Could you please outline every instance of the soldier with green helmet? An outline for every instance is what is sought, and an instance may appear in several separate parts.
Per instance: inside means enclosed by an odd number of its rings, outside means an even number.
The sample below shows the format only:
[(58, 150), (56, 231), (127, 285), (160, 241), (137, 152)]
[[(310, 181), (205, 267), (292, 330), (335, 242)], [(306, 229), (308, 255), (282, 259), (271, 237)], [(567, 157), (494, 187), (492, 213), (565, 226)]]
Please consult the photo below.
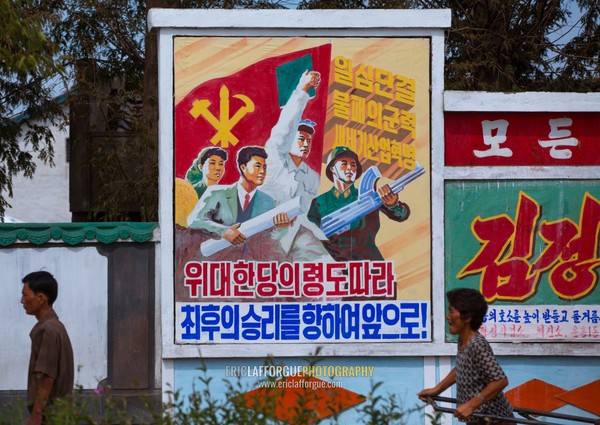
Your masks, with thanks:
[[(385, 260), (376, 245), (375, 239), (380, 227), (379, 211), (383, 213), (392, 220), (400, 222), (405, 220), (411, 215), (408, 205), (400, 201), (398, 195), (392, 191), (389, 185), (386, 184), (376, 189), (382, 201), (381, 207), (352, 222), (347, 230), (340, 234), (333, 234), (324, 244), (331, 256), (337, 261), (368, 260)], [(325, 173), (328, 179), (333, 182), (333, 188), (313, 199), (307, 216), (310, 221), (320, 226), (322, 218), (357, 200), (359, 193), (353, 184), (362, 175), (362, 167), (357, 154), (346, 146), (338, 146), (332, 150), (328, 157)]]

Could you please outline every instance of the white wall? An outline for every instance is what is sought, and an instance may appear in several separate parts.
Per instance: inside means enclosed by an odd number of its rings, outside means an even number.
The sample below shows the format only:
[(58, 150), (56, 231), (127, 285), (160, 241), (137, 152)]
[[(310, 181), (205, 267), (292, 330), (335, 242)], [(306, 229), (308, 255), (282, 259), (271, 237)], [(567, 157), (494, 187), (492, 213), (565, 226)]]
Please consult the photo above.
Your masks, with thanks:
[(107, 377), (107, 334), (108, 300), (107, 290), (108, 274), (108, 260), (92, 246), (81, 246), (77, 247), (21, 248), (0, 249), (0, 310), (2, 317), (0, 324), (0, 390), (25, 390), (27, 386), (27, 371), (31, 344), (29, 333), (36, 322), (35, 316), (27, 316), (20, 302), (22, 286), (21, 280), (28, 272), (43, 270), (52, 273), (58, 281), (59, 293), (54, 308), (61, 321), (65, 324), (73, 346), (75, 361), (75, 386), (81, 385), (85, 389), (96, 388), (99, 381)]
[[(51, 130), (55, 138), (54, 147), (54, 160), (55, 166), (51, 167), (36, 158), (37, 169), (32, 180), (22, 175), (13, 176), (13, 198), (6, 198), (11, 207), (6, 210), (6, 216), (22, 222), (71, 222), (69, 199), (69, 165), (67, 161), (67, 139), (69, 134), (68, 127), (62, 130), (52, 125)], [(3, 192), (4, 197), (8, 195)]]

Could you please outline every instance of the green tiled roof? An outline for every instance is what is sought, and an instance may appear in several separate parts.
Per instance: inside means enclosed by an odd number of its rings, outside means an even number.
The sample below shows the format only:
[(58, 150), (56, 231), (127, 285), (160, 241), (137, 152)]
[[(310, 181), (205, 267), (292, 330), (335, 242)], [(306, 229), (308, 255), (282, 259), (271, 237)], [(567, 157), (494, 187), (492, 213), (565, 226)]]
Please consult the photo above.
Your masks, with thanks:
[(18, 241), (24, 241), (37, 245), (41, 245), (51, 240), (63, 242), (70, 245), (76, 245), (86, 241), (97, 241), (108, 244), (121, 240), (131, 239), (136, 242), (145, 242), (152, 239), (153, 231), (158, 227), (158, 223), (152, 222), (109, 222), (105, 223), (95, 222), (86, 222), (84, 223), (0, 223), (0, 246), (8, 246)]

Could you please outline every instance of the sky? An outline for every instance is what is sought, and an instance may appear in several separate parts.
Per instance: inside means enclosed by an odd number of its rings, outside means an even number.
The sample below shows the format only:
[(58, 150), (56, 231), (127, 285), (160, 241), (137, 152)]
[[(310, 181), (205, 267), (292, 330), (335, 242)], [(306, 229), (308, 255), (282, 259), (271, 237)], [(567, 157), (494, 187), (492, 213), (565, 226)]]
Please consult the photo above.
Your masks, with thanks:
[(582, 27), (580, 21), (583, 15), (583, 11), (580, 10), (575, 0), (572, 0), (567, 2), (569, 10), (571, 11), (571, 16), (569, 19), (569, 23), (561, 28), (554, 34), (555, 38), (551, 37), (551, 40), (558, 40), (558, 43), (565, 44), (569, 41), (581, 31)]
[[(566, 44), (573, 37), (578, 34), (581, 29), (581, 25), (578, 24), (583, 12), (578, 7), (576, 0), (567, 0), (566, 3), (572, 14), (567, 25), (564, 26), (550, 36), (552, 41), (558, 40), (562, 44)], [(284, 7), (290, 9), (296, 9), (300, 1), (301, 0), (280, 0), (279, 4)]]
[[(567, 3), (572, 13), (568, 24), (548, 36), (552, 42), (558, 42), (561, 44), (565, 44), (569, 42), (571, 38), (578, 34), (581, 29), (581, 25), (579, 23), (582, 13), (577, 4), (576, 0), (568, 0)], [(55, 87), (54, 91), (57, 96), (65, 92), (66, 91), (66, 87), (63, 82), (57, 79), (51, 82)], [(280, 0), (279, 4), (285, 8), (294, 9), (298, 7), (300, 0)]]

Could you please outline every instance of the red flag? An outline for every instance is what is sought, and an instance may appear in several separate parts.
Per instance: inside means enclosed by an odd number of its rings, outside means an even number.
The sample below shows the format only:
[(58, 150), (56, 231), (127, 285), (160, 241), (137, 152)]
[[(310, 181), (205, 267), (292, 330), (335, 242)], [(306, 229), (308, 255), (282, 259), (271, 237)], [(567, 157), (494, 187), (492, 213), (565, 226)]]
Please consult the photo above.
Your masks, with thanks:
[(203, 148), (215, 146), (224, 148), (228, 153), (229, 159), (226, 164), (225, 175), (219, 184), (229, 184), (238, 180), (239, 176), (235, 159), (238, 150), (244, 146), (253, 145), (263, 147), (280, 115), (280, 104), (284, 103), (300, 77), (300, 69), (307, 66), (312, 70), (320, 72), (322, 79), (315, 96), (308, 104), (302, 117), (310, 119), (317, 123), (313, 137), (312, 152), (307, 161), (308, 165), (320, 173), (326, 112), (328, 82), (331, 51), (331, 44), (320, 46), (266, 59), (249, 66), (234, 74), (205, 82), (189, 92), (175, 107), (175, 177), (185, 178), (186, 172)]

